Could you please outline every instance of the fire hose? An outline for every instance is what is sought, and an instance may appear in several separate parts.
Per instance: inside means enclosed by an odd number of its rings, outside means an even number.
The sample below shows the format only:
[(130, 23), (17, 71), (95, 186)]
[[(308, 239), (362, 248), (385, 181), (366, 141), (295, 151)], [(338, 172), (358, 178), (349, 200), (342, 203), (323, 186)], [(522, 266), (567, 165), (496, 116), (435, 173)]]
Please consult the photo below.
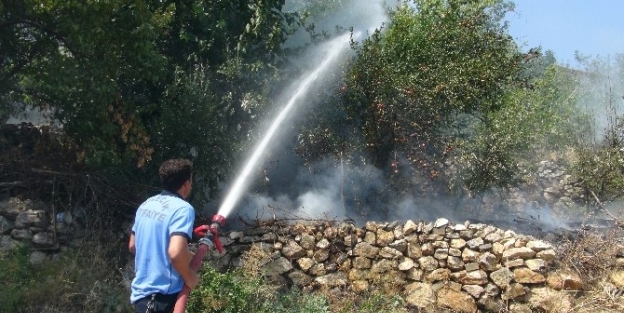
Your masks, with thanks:
[[(193, 233), (198, 236), (202, 237), (199, 241), (197, 250), (190, 263), (191, 270), (197, 271), (200, 267), (203, 259), (210, 249), (216, 249), (219, 253), (223, 253), (224, 249), (219, 239), (218, 234), (220, 229), (225, 223), (225, 218), (219, 214), (212, 217), (212, 223), (209, 225), (202, 225), (194, 229)], [(178, 296), (177, 300), (175, 304), (173, 313), (184, 313), (186, 308), (191, 289), (186, 285), (184, 285)]]

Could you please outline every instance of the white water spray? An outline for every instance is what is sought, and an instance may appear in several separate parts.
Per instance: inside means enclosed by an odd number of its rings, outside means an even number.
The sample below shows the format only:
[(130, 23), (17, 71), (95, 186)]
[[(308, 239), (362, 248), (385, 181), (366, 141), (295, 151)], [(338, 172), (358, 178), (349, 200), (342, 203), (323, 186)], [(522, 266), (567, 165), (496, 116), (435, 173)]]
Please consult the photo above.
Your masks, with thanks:
[(324, 44), (322, 50), (327, 52), (321, 64), (311, 73), (302, 79), (296, 87), (295, 91), (285, 106), (274, 120), (265, 136), (255, 149), (252, 155), (247, 162), (229, 191), (224, 201), (218, 211), (218, 215), (226, 217), (230, 214), (234, 206), (241, 196), (250, 178), (250, 174), (261, 158), (262, 154), (281, 125), (298, 102), (302, 96), (306, 94), (313, 82), (315, 82), (321, 74), (325, 72), (338, 58), (343, 51), (348, 47), (350, 34), (345, 34), (330, 41)]

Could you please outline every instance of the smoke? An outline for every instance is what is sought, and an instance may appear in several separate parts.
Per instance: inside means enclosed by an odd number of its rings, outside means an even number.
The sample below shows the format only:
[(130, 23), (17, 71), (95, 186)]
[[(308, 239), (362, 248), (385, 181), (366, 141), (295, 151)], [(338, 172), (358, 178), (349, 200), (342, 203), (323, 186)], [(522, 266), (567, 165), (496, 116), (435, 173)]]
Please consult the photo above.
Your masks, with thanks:
[[(297, 12), (310, 11), (312, 15), (307, 22), (314, 24), (314, 31), (317, 33), (324, 33), (331, 34), (338, 30), (347, 30), (351, 28), (369, 34), (380, 27), (388, 21), (387, 11), (393, 4), (396, 5), (398, 1), (382, 0), (355, 0), (321, 1), (290, 0), (285, 3), (284, 11), (289, 12)], [(290, 46), (307, 42), (309, 39), (308, 34), (304, 31), (300, 31), (288, 41), (285, 45)]]
[(581, 62), (584, 68), (580, 75), (578, 107), (593, 117), (593, 138), (590, 138), (596, 143), (603, 143), (609, 131), (613, 130), (617, 123), (616, 119), (624, 114), (624, 55), (621, 54), (614, 57), (608, 56), (603, 57), (597, 56), (591, 58), (585, 57)]
[[(351, 220), (358, 224), (373, 220), (379, 221), (434, 220), (443, 217), (457, 223), (475, 219), (490, 220), (495, 224), (503, 224), (512, 229), (516, 212), (524, 212), (524, 217), (549, 226), (565, 225), (548, 208), (522, 203), (504, 203), (505, 199), (513, 198), (508, 191), (499, 190), (468, 197), (461, 195), (454, 197), (437, 197), (428, 190), (414, 190), (403, 193), (392, 191), (382, 169), (367, 165), (355, 165), (335, 159), (328, 159), (309, 165), (294, 151), (297, 145), (297, 114), (314, 112), (310, 109), (318, 100), (318, 90), (324, 90), (340, 73), (328, 73), (313, 85), (288, 123), (280, 129), (279, 137), (263, 151), (263, 161), (256, 166), (243, 193), (234, 208), (230, 219), (235, 223), (239, 217), (249, 221), (274, 219), (311, 220), (315, 219), (332, 220)], [(361, 31), (364, 36), (387, 21), (384, 1), (366, 0), (341, 2), (352, 4), (326, 14), (314, 21), (318, 31), (334, 31), (339, 24), (342, 29), (353, 27), (355, 31)], [(296, 63), (303, 79), (321, 62), (324, 46), (316, 46), (303, 55)], [(297, 46), (311, 41), (307, 33), (301, 32), (286, 45)], [(287, 101), (290, 95), (286, 89), (284, 95), (275, 99), (278, 107)], [(405, 180), (419, 175), (402, 169)], [(220, 204), (212, 203), (206, 208), (214, 212)], [(224, 183), (222, 190), (227, 191), (228, 186)], [(301, 1), (291, 1), (301, 6)], [(273, 121), (269, 120), (265, 122), (270, 126)], [(529, 198), (525, 195), (519, 198)]]

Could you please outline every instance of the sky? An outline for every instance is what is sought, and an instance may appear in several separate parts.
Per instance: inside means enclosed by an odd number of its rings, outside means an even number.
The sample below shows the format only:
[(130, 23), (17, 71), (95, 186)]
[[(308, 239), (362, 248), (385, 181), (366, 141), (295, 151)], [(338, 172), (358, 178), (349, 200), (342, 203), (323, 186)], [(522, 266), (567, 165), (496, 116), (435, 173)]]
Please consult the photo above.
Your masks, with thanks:
[(578, 66), (574, 59), (574, 55), (577, 50), (583, 55), (600, 56), (624, 54), (624, 1), (620, 0), (512, 0), (516, 5), (515, 12), (508, 15), (511, 34), (521, 47), (522, 51), (526, 51), (531, 47), (541, 46), (543, 51), (550, 50), (554, 52), (558, 63), (571, 65), (573, 68)]

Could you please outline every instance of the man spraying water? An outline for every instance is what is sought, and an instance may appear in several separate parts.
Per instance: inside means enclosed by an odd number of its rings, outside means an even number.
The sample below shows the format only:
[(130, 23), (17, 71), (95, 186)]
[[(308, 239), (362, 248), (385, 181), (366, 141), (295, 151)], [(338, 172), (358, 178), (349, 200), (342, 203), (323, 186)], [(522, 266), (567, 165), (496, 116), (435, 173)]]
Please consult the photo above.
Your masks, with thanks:
[(199, 277), (195, 270), (190, 266), (192, 254), (188, 249), (188, 244), (192, 237), (195, 217), (195, 210), (186, 200), (191, 192), (192, 186), (192, 162), (185, 159), (166, 160), (159, 168), (159, 174), (163, 189), (161, 193), (148, 199), (140, 205), (137, 210), (128, 245), (131, 253), (135, 254), (135, 276), (131, 285), (131, 300), (137, 313), (171, 313), (179, 293), (185, 287), (192, 290), (199, 282)]

